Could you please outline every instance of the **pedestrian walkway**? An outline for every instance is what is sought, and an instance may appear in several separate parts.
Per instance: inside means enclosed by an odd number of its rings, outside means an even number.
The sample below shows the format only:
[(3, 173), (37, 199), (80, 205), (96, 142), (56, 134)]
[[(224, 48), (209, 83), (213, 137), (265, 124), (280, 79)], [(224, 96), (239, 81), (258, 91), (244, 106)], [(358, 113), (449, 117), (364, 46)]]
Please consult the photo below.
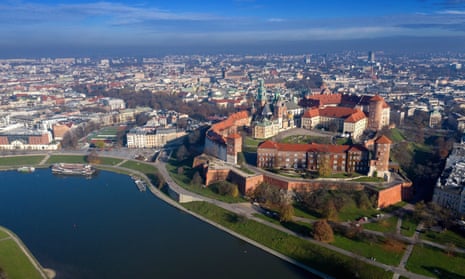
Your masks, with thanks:
[(45, 154), (47, 155), (43, 158), (39, 164), (39, 165), (43, 165), (47, 162), (50, 157), (50, 154)]
[(118, 167), (127, 162), (129, 160), (126, 159), (122, 161), (115, 165), (117, 167)]

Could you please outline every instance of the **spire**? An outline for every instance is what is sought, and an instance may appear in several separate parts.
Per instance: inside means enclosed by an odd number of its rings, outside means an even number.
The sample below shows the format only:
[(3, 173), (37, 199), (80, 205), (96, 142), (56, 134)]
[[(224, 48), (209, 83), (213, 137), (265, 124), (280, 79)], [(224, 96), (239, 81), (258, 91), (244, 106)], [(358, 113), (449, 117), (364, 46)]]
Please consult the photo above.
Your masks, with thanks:
[(259, 82), (259, 87), (258, 87), (256, 100), (259, 105), (260, 103), (260, 106), (263, 106), (266, 101), (266, 90), (264, 86), (264, 82), (263, 79), (260, 79)]

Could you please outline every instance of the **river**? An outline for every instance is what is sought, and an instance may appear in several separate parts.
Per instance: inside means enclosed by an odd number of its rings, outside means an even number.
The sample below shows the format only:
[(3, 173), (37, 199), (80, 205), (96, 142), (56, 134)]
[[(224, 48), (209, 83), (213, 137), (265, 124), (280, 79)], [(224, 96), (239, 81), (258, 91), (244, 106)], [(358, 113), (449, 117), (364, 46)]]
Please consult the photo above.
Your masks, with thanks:
[(49, 169), (40, 169), (30, 174), (7, 171), (0, 172), (0, 224), (14, 231), (23, 241), (43, 266), (54, 269), (57, 273), (57, 279), (70, 278), (260, 278), (316, 278), (310, 274), (247, 243), (209, 225), (183, 212), (168, 205), (149, 192), (139, 192), (131, 178), (125, 175), (104, 171), (100, 171), (94, 178), (53, 176)]

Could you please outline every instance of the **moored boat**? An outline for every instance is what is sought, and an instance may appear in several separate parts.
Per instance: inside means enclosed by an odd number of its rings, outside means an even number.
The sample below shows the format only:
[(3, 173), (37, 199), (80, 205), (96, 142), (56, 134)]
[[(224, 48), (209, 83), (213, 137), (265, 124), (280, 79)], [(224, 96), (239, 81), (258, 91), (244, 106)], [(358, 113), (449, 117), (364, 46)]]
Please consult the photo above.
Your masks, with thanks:
[(16, 170), (19, 172), (28, 173), (34, 172), (35, 170), (35, 168), (34, 167), (26, 166), (22, 166), (24, 167), (20, 167)]
[(94, 174), (95, 170), (91, 165), (87, 164), (83, 164), (61, 163), (55, 163), (57, 164), (53, 164), (51, 169), (53, 174), (68, 175), (80, 175), (89, 176)]

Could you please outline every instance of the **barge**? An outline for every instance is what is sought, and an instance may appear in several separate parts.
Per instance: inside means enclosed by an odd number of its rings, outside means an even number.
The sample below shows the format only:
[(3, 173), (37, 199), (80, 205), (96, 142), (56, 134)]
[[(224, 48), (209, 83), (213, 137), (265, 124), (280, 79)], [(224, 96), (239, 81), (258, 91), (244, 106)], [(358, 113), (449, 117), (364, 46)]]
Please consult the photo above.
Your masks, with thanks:
[(66, 175), (79, 175), (90, 176), (94, 174), (96, 170), (90, 165), (88, 164), (83, 164), (63, 163), (57, 163), (52, 165), (51, 169), (53, 174)]

